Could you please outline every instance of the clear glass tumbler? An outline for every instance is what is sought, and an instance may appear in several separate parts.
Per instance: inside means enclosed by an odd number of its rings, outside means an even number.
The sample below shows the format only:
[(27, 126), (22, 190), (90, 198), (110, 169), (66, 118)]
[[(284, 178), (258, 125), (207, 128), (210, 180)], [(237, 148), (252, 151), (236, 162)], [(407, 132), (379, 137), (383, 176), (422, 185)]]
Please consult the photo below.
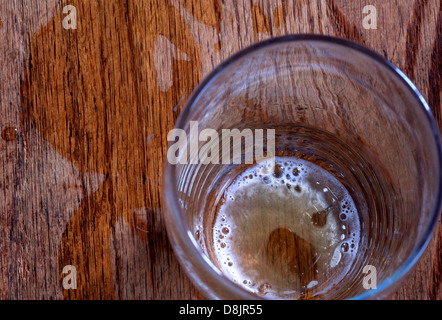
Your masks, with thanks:
[(256, 44), (239, 52), (217, 67), (194, 91), (168, 138), (171, 142), (164, 183), (165, 216), (168, 234), (179, 261), (195, 285), (208, 299), (361, 299), (385, 297), (392, 292), (419, 258), (432, 236), (440, 210), (441, 200), (441, 146), (438, 129), (425, 100), (408, 78), (396, 67), (375, 53), (346, 40), (318, 35), (297, 35), (276, 38)]

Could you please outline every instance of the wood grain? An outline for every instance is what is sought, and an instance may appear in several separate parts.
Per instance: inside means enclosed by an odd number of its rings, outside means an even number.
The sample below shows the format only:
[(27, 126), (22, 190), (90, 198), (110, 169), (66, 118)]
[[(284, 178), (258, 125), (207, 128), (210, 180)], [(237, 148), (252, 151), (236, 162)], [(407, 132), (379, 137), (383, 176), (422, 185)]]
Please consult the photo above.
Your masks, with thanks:
[[(336, 0), (294, 1), (242, 0), (238, 1), (218, 0), (127, 0), (45, 0), (41, 1), (18, 0), (1, 2), (0, 7), (0, 133), (0, 299), (203, 299), (185, 276), (175, 259), (167, 238), (161, 209), (165, 200), (161, 195), (163, 166), (167, 145), (166, 133), (172, 128), (186, 100), (203, 77), (218, 64), (235, 52), (257, 41), (280, 35), (298, 33), (319, 33), (348, 38), (380, 53), (404, 71), (426, 98), (438, 122), (442, 126), (441, 96), (442, 30), (441, 2), (437, 0), (393, 1)], [(442, 245), (442, 223), (440, 219), (436, 232), (424, 255), (408, 279), (391, 298), (396, 299), (441, 299)], [(75, 265), (78, 272), (78, 290), (62, 290), (64, 265)], [(377, 8), (377, 29), (363, 29), (363, 6), (369, 4)], [(63, 29), (63, 8), (69, 4), (77, 8), (77, 29)]]

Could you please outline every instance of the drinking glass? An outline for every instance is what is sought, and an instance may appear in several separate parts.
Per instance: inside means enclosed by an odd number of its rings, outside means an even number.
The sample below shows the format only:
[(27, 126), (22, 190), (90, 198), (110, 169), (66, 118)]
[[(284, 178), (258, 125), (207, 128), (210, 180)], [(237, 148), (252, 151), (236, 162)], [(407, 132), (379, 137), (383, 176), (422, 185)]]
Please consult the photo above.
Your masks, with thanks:
[[(293, 35), (271, 39), (244, 49), (224, 62), (206, 77), (189, 98), (177, 122), (175, 130), (169, 134), (170, 146), (163, 190), (167, 231), (176, 256), (197, 288), (209, 299), (369, 299), (386, 297), (394, 291), (422, 254), (434, 231), (441, 204), (441, 146), (438, 128), (427, 104), (412, 82), (396, 67), (376, 53), (347, 40), (319, 35)], [(222, 133), (237, 133), (236, 140)]]

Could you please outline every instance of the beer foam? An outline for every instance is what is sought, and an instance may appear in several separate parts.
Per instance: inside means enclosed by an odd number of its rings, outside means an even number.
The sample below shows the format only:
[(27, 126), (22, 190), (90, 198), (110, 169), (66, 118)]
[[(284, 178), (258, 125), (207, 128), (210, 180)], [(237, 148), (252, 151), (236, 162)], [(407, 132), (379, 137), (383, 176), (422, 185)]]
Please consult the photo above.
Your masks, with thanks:
[[(290, 157), (276, 157), (274, 162), (264, 162), (249, 168), (239, 175), (225, 191), (223, 201), (215, 218), (212, 237), (214, 253), (221, 271), (228, 277), (248, 290), (267, 297), (284, 298), (299, 295), (302, 290), (322, 290), (340, 280), (348, 270), (358, 250), (360, 227), (359, 217), (353, 200), (344, 186), (331, 174), (319, 166), (301, 159)], [(284, 256), (289, 265), (285, 267), (278, 264), (279, 271), (274, 270), (276, 265), (269, 260), (268, 248), (271, 235), (275, 230), (282, 230), (311, 245), (312, 271), (308, 276), (293, 271), (302, 272), (306, 266), (297, 266), (292, 258)], [(276, 249), (278, 255), (294, 255), (281, 249)], [(313, 281), (316, 286), (307, 286)], [(335, 274), (331, 282), (330, 274)]]

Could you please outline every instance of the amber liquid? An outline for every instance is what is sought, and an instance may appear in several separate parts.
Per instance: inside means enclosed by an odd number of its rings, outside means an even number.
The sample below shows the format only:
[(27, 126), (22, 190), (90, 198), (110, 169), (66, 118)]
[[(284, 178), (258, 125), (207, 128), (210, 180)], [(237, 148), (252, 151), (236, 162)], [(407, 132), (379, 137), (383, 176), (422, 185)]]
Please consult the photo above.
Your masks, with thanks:
[(387, 218), (388, 202), (383, 184), (362, 155), (332, 136), (316, 130), (301, 127), (295, 129), (278, 128), (277, 133), (277, 156), (275, 160), (252, 165), (242, 166), (205, 168), (205, 181), (213, 187), (200, 210), (202, 214), (195, 221), (194, 228), (195, 236), (205, 253), (225, 276), (227, 281), (233, 281), (245, 290), (265, 298), (288, 299), (320, 299), (347, 298), (360, 289), (363, 266), (375, 260), (381, 249), (376, 247), (380, 241), (385, 242), (385, 223), (379, 223)]
[(309, 290), (325, 290), (347, 272), (347, 268), (354, 261), (359, 242), (360, 225), (357, 211), (352, 199), (342, 184), (325, 170), (310, 162), (288, 157), (276, 158), (276, 169), (266, 163), (254, 166), (240, 174), (225, 191), (215, 216), (211, 238), (213, 253), (220, 269), (233, 281), (242, 285), (248, 290), (260, 295), (278, 298), (287, 298), (304, 295)]

